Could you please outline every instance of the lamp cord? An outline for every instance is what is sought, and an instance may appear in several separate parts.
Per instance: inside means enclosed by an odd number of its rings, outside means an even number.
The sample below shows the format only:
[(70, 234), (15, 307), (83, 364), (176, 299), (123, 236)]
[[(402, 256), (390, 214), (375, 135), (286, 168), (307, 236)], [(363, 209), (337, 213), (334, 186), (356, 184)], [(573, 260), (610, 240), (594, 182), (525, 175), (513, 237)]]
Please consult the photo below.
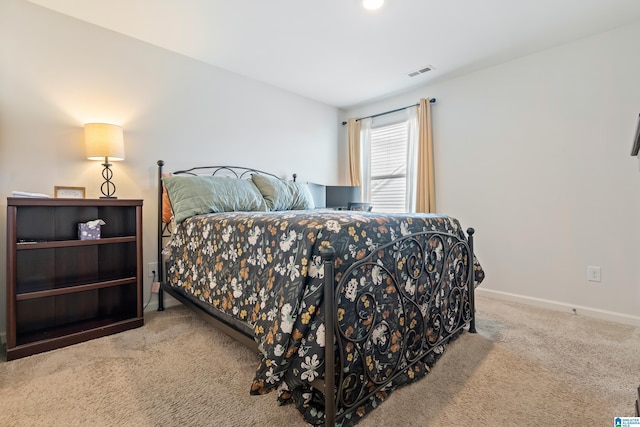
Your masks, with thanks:
[[(147, 307), (151, 301), (151, 300), (153, 293), (150, 289), (150, 292), (148, 300), (144, 306), (143, 309), (143, 311), (146, 310)], [(153, 276), (152, 281), (152, 286), (155, 281), (156, 277), (156, 272), (154, 271), (152, 271)]]

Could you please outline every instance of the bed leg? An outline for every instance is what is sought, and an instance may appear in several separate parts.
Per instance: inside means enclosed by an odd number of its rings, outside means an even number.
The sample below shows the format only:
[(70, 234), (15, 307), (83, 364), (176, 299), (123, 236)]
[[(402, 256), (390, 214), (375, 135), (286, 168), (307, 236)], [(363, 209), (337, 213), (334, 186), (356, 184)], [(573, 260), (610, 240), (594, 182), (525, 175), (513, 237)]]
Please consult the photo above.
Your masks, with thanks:
[(157, 311), (164, 311), (164, 292), (162, 288), (159, 288), (158, 293), (158, 306)]
[[(164, 164), (163, 160), (157, 160), (158, 170), (158, 191), (157, 222), (157, 260), (159, 268), (157, 281), (162, 284), (164, 279), (162, 257), (162, 245), (163, 231), (162, 212), (163, 194), (162, 171)], [(158, 311), (164, 311), (164, 293), (162, 288), (160, 287), (158, 291)]]
[(321, 250), (321, 255), (324, 265), (324, 303), (325, 325), (325, 365), (324, 386), (325, 408), (325, 427), (333, 427), (335, 424), (336, 411), (335, 396), (335, 358), (334, 335), (335, 327), (334, 288), (335, 284), (334, 267), (335, 250), (331, 247), (326, 247)]
[(471, 314), (471, 318), (469, 326), (469, 333), (476, 333), (475, 320), (475, 286), (474, 257), (474, 237), (475, 230), (471, 227), (467, 229), (470, 256), (469, 269), (470, 270), (469, 277), (469, 299)]

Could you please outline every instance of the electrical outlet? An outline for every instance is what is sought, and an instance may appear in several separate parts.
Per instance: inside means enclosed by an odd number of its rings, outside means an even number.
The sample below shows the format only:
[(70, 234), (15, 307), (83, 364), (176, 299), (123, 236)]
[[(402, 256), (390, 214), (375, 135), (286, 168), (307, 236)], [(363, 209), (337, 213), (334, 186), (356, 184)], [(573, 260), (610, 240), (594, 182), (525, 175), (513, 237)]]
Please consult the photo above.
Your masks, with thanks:
[(158, 268), (158, 263), (156, 262), (152, 262), (148, 264), (148, 277), (153, 277), (155, 271), (155, 275), (157, 279), (159, 271)]
[(589, 281), (596, 282), (600, 282), (601, 280), (601, 269), (600, 267), (592, 266), (588, 266), (587, 276), (588, 280)]

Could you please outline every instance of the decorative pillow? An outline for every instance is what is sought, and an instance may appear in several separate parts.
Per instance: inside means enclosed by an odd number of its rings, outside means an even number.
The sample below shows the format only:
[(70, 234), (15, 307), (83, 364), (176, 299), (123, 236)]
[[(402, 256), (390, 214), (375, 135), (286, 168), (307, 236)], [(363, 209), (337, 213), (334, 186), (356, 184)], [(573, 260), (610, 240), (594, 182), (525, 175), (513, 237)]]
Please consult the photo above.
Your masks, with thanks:
[(241, 211), (266, 211), (265, 201), (256, 187), (250, 180), (211, 176), (172, 176), (163, 178), (174, 214), (175, 220), (178, 224), (190, 216), (207, 213)]
[[(162, 205), (162, 223), (170, 223), (173, 216), (173, 213), (167, 192), (166, 187), (163, 182)], [(167, 177), (172, 175), (168, 173), (163, 173), (162, 178)]]
[(313, 197), (305, 183), (290, 182), (266, 175), (253, 174), (251, 178), (253, 182), (259, 190), (269, 209), (273, 211), (286, 210), (295, 210), (314, 209)]

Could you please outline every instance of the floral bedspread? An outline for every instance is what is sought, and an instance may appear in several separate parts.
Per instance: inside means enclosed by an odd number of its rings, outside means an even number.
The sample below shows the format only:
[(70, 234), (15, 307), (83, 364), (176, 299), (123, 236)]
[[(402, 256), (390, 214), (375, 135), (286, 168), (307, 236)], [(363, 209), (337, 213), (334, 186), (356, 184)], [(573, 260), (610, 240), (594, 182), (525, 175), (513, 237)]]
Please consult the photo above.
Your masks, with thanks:
[[(167, 283), (252, 326), (262, 357), (251, 387), (251, 394), (263, 394), (278, 389), (281, 402), (293, 401), (309, 423), (318, 424), (323, 422), (323, 398), (309, 386), (309, 382), (323, 376), (325, 333), (322, 311), (324, 270), (320, 255), (320, 248), (330, 245), (336, 250), (335, 268), (337, 276), (353, 262), (363, 258), (378, 246), (410, 233), (437, 230), (463, 236), (459, 222), (451, 217), (429, 214), (394, 215), (364, 212), (317, 210), (311, 211), (260, 212), (236, 212), (202, 215), (188, 218), (179, 225), (170, 243), (170, 267), (167, 273)], [(404, 380), (408, 381), (423, 376), (434, 359), (413, 367)], [(359, 410), (358, 414), (346, 421), (345, 425), (356, 421), (386, 397), (382, 394)], [(475, 279), (478, 284), (484, 277), (483, 269), (475, 265)]]

